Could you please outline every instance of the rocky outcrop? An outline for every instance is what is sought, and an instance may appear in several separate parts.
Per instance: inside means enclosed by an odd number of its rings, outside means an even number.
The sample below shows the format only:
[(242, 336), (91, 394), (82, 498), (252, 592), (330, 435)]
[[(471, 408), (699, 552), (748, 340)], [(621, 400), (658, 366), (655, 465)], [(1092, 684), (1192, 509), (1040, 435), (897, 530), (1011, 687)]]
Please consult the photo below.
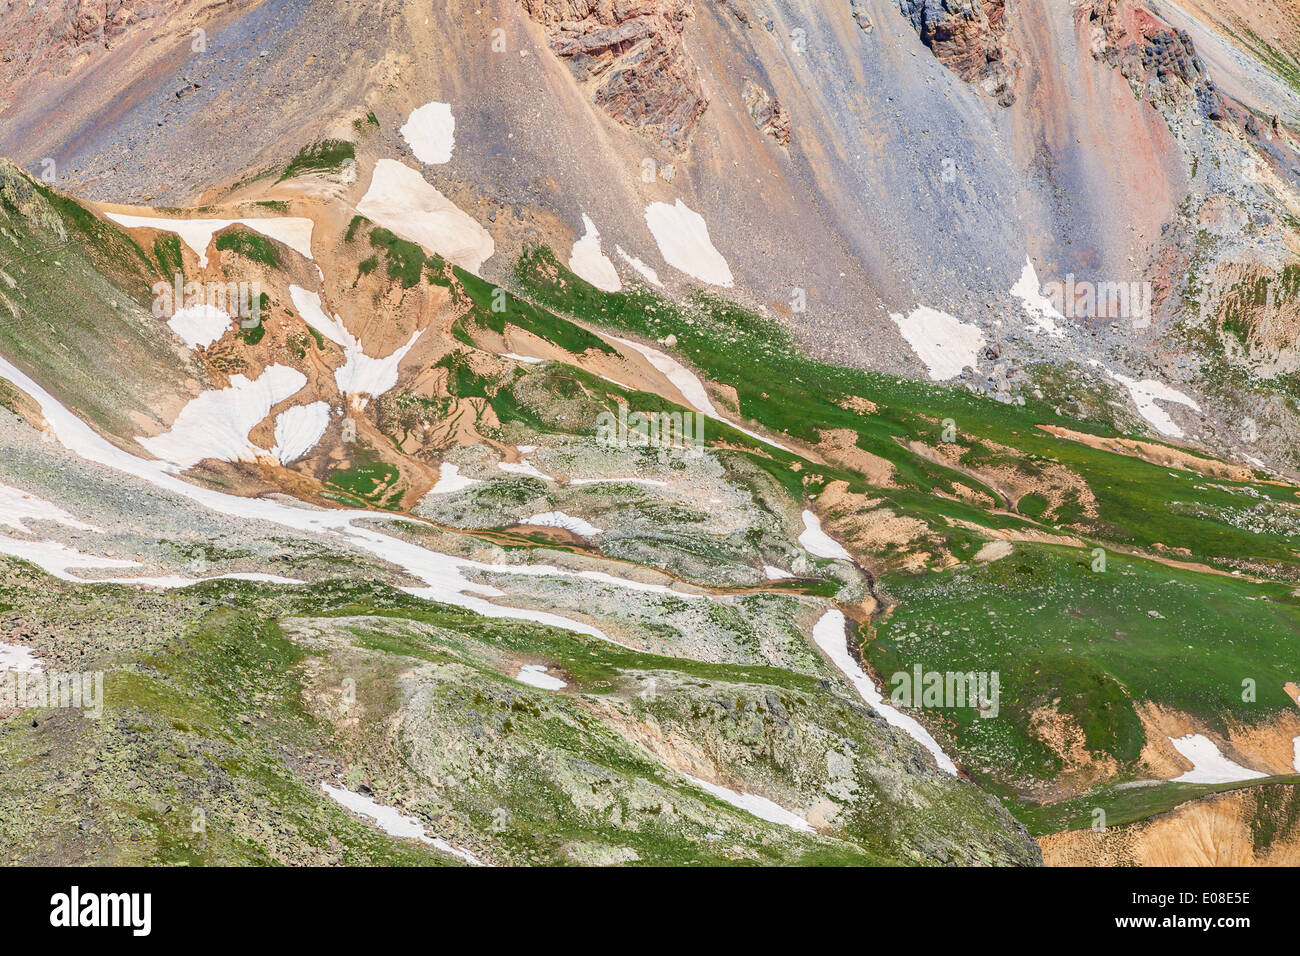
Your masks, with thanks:
[(788, 110), (772, 95), (752, 80), (746, 80), (742, 95), (748, 114), (756, 127), (763, 133), (771, 137), (781, 146), (789, 146), (791, 121)]
[(977, 84), (1003, 106), (1010, 106), (1015, 100), (1014, 86), (1019, 67), (1019, 60), (1006, 37), (1006, 0), (899, 0), (900, 11), (910, 20), (923, 42), (943, 64), (967, 81)]
[(1226, 113), (1224, 103), (1188, 33), (1175, 29), (1143, 8), (1122, 0), (1090, 0), (1077, 8), (1076, 17), (1091, 31), (1089, 43), (1092, 56), (1119, 69), (1138, 95), (1162, 105), (1179, 107), (1194, 99), (1202, 113), (1212, 120), (1222, 119)]
[(580, 83), (590, 88), (591, 98), (616, 120), (634, 128), (664, 147), (678, 153), (685, 151), (708, 102), (682, 40), (683, 25), (693, 16), (692, 0), (520, 0), (530, 17), (547, 27), (551, 49), (566, 62)]

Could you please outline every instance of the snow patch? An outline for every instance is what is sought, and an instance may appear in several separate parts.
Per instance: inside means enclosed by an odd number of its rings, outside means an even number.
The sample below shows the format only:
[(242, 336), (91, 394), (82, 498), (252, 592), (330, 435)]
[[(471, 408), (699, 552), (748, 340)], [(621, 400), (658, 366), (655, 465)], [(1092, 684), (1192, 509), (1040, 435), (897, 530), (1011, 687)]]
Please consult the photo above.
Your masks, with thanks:
[(567, 682), (548, 674), (544, 665), (524, 665), (514, 679), (522, 683), (547, 690), (560, 690), (567, 686)]
[(898, 326), (903, 337), (918, 357), (926, 366), (932, 381), (945, 381), (959, 376), (966, 367), (976, 367), (978, 352), (985, 345), (985, 335), (978, 326), (960, 321), (948, 314), (922, 305), (907, 316), (891, 313), (890, 317)]
[(0, 672), (6, 671), (15, 672), (40, 673), (43, 669), (30, 649), (17, 645), (0, 643)]
[(545, 527), (554, 527), (564, 529), (585, 537), (591, 537), (602, 533), (602, 529), (598, 528), (581, 518), (569, 515), (559, 510), (534, 515), (524, 520), (523, 524)]
[(617, 292), (621, 290), (622, 284), (613, 262), (601, 251), (600, 235), (589, 215), (583, 214), (582, 219), (585, 231), (583, 236), (574, 243), (568, 263), (570, 270), (576, 275), (602, 291), (609, 292)]
[(816, 557), (852, 561), (852, 557), (840, 544), (830, 537), (822, 530), (818, 516), (808, 508), (802, 511), (802, 518), (805, 530), (798, 537), (799, 544)]
[(454, 147), (455, 120), (448, 103), (431, 102), (416, 109), (410, 114), (406, 123), (400, 128), (400, 132), (417, 158), (423, 163), (431, 165), (445, 164), (451, 160)]
[(733, 287), (734, 279), (728, 264), (711, 242), (707, 225), (703, 217), (689, 208), (679, 198), (673, 206), (660, 202), (651, 204), (645, 208), (645, 219), (665, 261), (682, 272), (702, 282), (723, 287)]
[(688, 774), (681, 774), (696, 786), (717, 798), (738, 808), (760, 819), (807, 833), (816, 833), (814, 829), (805, 819), (764, 797), (754, 794), (737, 792)]
[(522, 461), (518, 463), (502, 462), (498, 462), (498, 468), (508, 473), (523, 475), (540, 479), (549, 482), (555, 482), (554, 478), (541, 472), (530, 462), (526, 461)]
[(380, 159), (375, 166), (369, 188), (357, 207), (358, 211), (374, 222), (472, 272), (478, 273), (484, 262), (494, 254), (495, 248), (491, 234), (426, 181), (418, 171), (392, 159)]
[(1011, 294), (1020, 300), (1039, 330), (1057, 338), (1064, 337), (1064, 332), (1057, 323), (1065, 324), (1065, 318), (1057, 310), (1049, 298), (1042, 294), (1039, 280), (1031, 260), (1027, 258), (1019, 280), (1011, 289)]
[[(658, 349), (610, 334), (604, 333), (606, 339), (617, 344), (630, 348), (640, 354), (678, 390), (689, 406), (698, 412), (725, 424), (757, 440), (783, 451), (790, 452), (788, 448), (745, 428), (722, 416), (713, 405), (702, 381), (692, 372), (675, 359)], [(611, 379), (605, 379), (629, 390), (635, 390)]]
[(767, 580), (772, 581), (788, 579), (794, 576), (792, 574), (774, 566), (768, 565), (764, 565), (764, 573)]
[(834, 664), (850, 681), (861, 697), (891, 725), (902, 730), (918, 742), (933, 755), (940, 769), (957, 776), (956, 766), (925, 728), (913, 718), (884, 703), (884, 698), (848, 650), (845, 618), (842, 612), (833, 609), (826, 612), (814, 625), (813, 640), (828, 656)]
[(270, 453), (283, 465), (288, 465), (308, 454), (318, 444), (329, 424), (329, 406), (324, 402), (318, 401), (305, 405), (291, 407), (277, 416), (275, 428), (275, 444)]
[(240, 225), (282, 243), (308, 259), (312, 259), (311, 240), (314, 223), (310, 218), (282, 217), (255, 219), (192, 219), (184, 220), (134, 216), (109, 212), (108, 218), (127, 228), (147, 228), (176, 233), (197, 256), (200, 269), (208, 266), (207, 250), (215, 233), (232, 225)]
[(1189, 734), (1176, 739), (1170, 738), (1171, 742), (1180, 755), (1193, 764), (1193, 769), (1173, 779), (1178, 782), (1203, 783), (1226, 783), (1251, 779), (1264, 778), (1266, 774), (1243, 767), (1225, 757), (1211, 740), (1200, 734)]
[(637, 257), (626, 252), (620, 245), (616, 245), (616, 252), (619, 256), (648, 282), (654, 286), (662, 288), (663, 284), (658, 275), (657, 271)]
[(459, 465), (445, 463), (440, 466), (438, 481), (427, 494), (444, 494), (455, 493), (478, 484), (479, 480), (459, 475)]
[(408, 343), (384, 358), (375, 358), (365, 354), (362, 342), (352, 335), (338, 316), (329, 316), (323, 308), (319, 294), (291, 285), (290, 290), (291, 298), (300, 316), (321, 335), (344, 349), (346, 360), (344, 365), (335, 371), (335, 382), (341, 394), (348, 395), (367, 394), (378, 397), (397, 385), (400, 364), (423, 332), (416, 331)]
[(1185, 433), (1173, 420), (1169, 413), (1156, 402), (1161, 401), (1184, 405), (1200, 414), (1201, 408), (1193, 399), (1167, 385), (1152, 379), (1138, 380), (1111, 371), (1093, 360), (1089, 363), (1101, 368), (1113, 379), (1123, 385), (1129, 392), (1141, 416), (1145, 419), (1161, 434), (1168, 437), (1183, 438)]
[(267, 454), (266, 450), (253, 445), (248, 438), (249, 432), (267, 417), (272, 407), (302, 389), (308, 383), (302, 372), (287, 366), (269, 366), (255, 381), (238, 374), (230, 377), (230, 386), (224, 389), (206, 391), (188, 403), (168, 431), (153, 437), (137, 437), (137, 442), (156, 456), (183, 470), (209, 458), (226, 461), (253, 461)]
[(373, 819), (382, 831), (389, 835), (401, 838), (416, 839), (444, 852), (451, 854), (472, 865), (479, 866), (484, 865), (467, 851), (458, 849), (440, 838), (428, 836), (424, 826), (417, 819), (402, 814), (394, 808), (384, 806), (367, 796), (342, 788), (337, 788), (323, 782), (321, 787), (336, 802), (355, 813)]
[(0, 523), (23, 533), (34, 533), (23, 523), (27, 520), (38, 520), (51, 521), (78, 530), (101, 533), (101, 529), (80, 521), (70, 514), (52, 503), (40, 497), (0, 483)]
[(223, 337), (231, 323), (231, 316), (222, 310), (206, 304), (178, 309), (167, 324), (169, 328), (183, 340), (190, 349), (195, 350), (209, 346)]

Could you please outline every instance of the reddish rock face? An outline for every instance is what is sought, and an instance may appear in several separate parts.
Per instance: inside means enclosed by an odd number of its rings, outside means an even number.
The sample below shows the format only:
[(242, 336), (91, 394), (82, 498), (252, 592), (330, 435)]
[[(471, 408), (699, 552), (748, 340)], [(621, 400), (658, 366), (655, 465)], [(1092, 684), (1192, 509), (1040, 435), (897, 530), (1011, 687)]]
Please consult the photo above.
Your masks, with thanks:
[(613, 118), (644, 133), (663, 147), (679, 153), (685, 151), (707, 103), (694, 66), (684, 48), (681, 31), (693, 13), (692, 0), (520, 0), (530, 17), (547, 27), (552, 50), (566, 61), (579, 81), (590, 86), (592, 98)]
[(899, 0), (900, 11), (910, 19), (924, 43), (944, 65), (967, 81), (979, 84), (1003, 106), (1010, 106), (1015, 100), (1014, 86), (1019, 66), (1018, 57), (1006, 38), (1005, 0)]
[(1140, 96), (1169, 102), (1176, 105), (1194, 96), (1208, 117), (1214, 121), (1223, 117), (1223, 107), (1220, 97), (1188, 33), (1174, 29), (1142, 7), (1123, 0), (1091, 0), (1077, 8), (1076, 18), (1091, 30), (1090, 47), (1093, 56), (1118, 68)]

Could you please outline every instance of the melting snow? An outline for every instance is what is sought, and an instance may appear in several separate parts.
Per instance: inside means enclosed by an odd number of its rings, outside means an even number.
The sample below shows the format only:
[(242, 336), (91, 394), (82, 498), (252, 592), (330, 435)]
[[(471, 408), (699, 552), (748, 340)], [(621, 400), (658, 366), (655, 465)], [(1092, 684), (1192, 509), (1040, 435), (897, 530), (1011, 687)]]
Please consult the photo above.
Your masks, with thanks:
[(291, 407), (277, 416), (275, 428), (275, 444), (270, 452), (283, 465), (288, 465), (308, 454), (318, 443), (329, 424), (329, 406), (324, 402), (318, 401), (305, 405)]
[(543, 473), (534, 466), (531, 462), (526, 461), (522, 461), (518, 463), (502, 462), (498, 462), (498, 468), (503, 471), (514, 474), (525, 475), (549, 482), (554, 482), (555, 479)]
[(0, 536), (0, 554), (24, 560), (40, 568), (46, 573), (60, 580), (83, 584), (113, 584), (170, 589), (181, 588), (211, 580), (233, 579), (295, 585), (304, 583), (295, 579), (260, 573), (232, 573), (203, 578), (191, 578), (178, 575), (86, 578), (70, 573), (75, 570), (99, 570), (143, 567), (138, 561), (104, 557), (88, 554), (54, 541), (35, 541), (21, 540)]
[(1293, 767), (1300, 773), (1300, 736), (1298, 736), (1293, 739), (1293, 750), (1294, 754), (1293, 759)]
[(229, 461), (253, 461), (267, 452), (251, 443), (248, 437), (250, 431), (267, 417), (272, 407), (302, 389), (307, 381), (302, 372), (287, 366), (269, 366), (256, 381), (237, 374), (230, 377), (230, 386), (224, 389), (206, 391), (189, 402), (168, 431), (153, 437), (140, 437), (136, 440), (154, 455), (182, 469), (188, 468), (207, 458)]
[(806, 508), (801, 514), (805, 530), (798, 537), (798, 543), (815, 556), (839, 560), (852, 561), (852, 556), (837, 542), (826, 534), (822, 529), (817, 514)]
[(440, 466), (439, 479), (428, 494), (446, 494), (460, 491), (480, 483), (478, 480), (459, 475), (459, 465), (445, 463)]
[(420, 338), (422, 331), (416, 331), (406, 344), (384, 358), (373, 358), (362, 352), (360, 342), (353, 350), (349, 350), (346, 364), (335, 372), (336, 382), (340, 392), (351, 395), (356, 394), (382, 395), (396, 386), (401, 362)]
[(444, 852), (451, 854), (472, 865), (479, 866), (484, 865), (467, 851), (458, 849), (440, 838), (428, 836), (424, 826), (417, 819), (402, 814), (394, 808), (383, 806), (368, 796), (322, 783), (322, 788), (336, 802), (355, 813), (373, 819), (385, 834), (401, 838), (416, 839)]
[(626, 252), (620, 245), (616, 245), (616, 253), (648, 282), (654, 286), (659, 287), (664, 286), (655, 270), (640, 259)]
[(1020, 300), (1038, 329), (1056, 338), (1064, 337), (1063, 331), (1057, 323), (1064, 324), (1066, 320), (1057, 310), (1049, 298), (1042, 295), (1039, 280), (1031, 260), (1027, 258), (1019, 280), (1011, 289), (1011, 294)]
[(771, 581), (787, 579), (792, 577), (792, 574), (774, 566), (768, 565), (764, 565), (764, 572), (767, 580)]
[(522, 683), (548, 690), (559, 690), (567, 686), (566, 682), (547, 673), (544, 665), (524, 665), (514, 679)]
[(454, 138), (455, 122), (449, 103), (431, 102), (414, 110), (400, 130), (415, 156), (422, 162), (430, 165), (445, 164), (451, 160), (455, 142)]
[[(770, 446), (789, 452), (787, 448), (739, 425), (722, 416), (712, 403), (702, 381), (692, 372), (675, 359), (660, 350), (607, 333), (602, 333), (606, 339), (638, 352), (678, 390), (688, 405), (698, 412), (725, 424)], [(612, 379), (606, 379), (624, 388), (635, 390)]]
[(682, 272), (703, 282), (729, 288), (735, 283), (731, 271), (725, 259), (712, 244), (704, 217), (689, 208), (679, 198), (673, 206), (660, 202), (645, 207), (645, 219), (665, 261)]
[(376, 164), (368, 191), (357, 206), (358, 211), (376, 223), (476, 274), (485, 261), (493, 255), (495, 249), (492, 237), (480, 224), (457, 207), (438, 190), (427, 182), (418, 171), (392, 159), (380, 159)]
[(127, 228), (149, 228), (176, 233), (198, 256), (200, 269), (208, 265), (207, 250), (215, 233), (231, 225), (240, 225), (280, 242), (312, 260), (311, 242), (313, 222), (310, 218), (285, 217), (254, 219), (171, 219), (135, 216), (115, 213), (107, 213), (108, 218)]
[(848, 650), (845, 617), (839, 610), (829, 610), (821, 617), (814, 627), (813, 640), (830, 658), (835, 665), (849, 680), (862, 698), (890, 724), (904, 731), (932, 754), (941, 769), (955, 776), (957, 772), (955, 765), (925, 728), (913, 718), (884, 703), (884, 698)]
[(816, 833), (814, 829), (805, 819), (764, 797), (748, 793), (740, 793), (687, 774), (681, 774), (695, 785), (721, 800), (765, 821), (785, 826), (806, 833)]
[(1161, 401), (1184, 405), (1199, 413), (1201, 409), (1193, 399), (1165, 384), (1149, 379), (1139, 381), (1105, 369), (1109, 376), (1127, 388), (1140, 414), (1161, 434), (1169, 437), (1180, 438), (1186, 434), (1157, 402)]
[(589, 215), (583, 214), (582, 219), (585, 230), (584, 235), (574, 243), (569, 261), (569, 268), (575, 274), (600, 290), (607, 292), (619, 292), (622, 287), (617, 271), (612, 261), (601, 250), (600, 235)]
[(548, 566), (528, 565), (491, 565), (442, 554), (374, 529), (360, 522), (407, 520), (385, 513), (344, 509), (324, 509), (293, 506), (267, 498), (243, 498), (195, 485), (178, 478), (167, 464), (140, 458), (114, 446), (61, 404), (35, 381), (0, 355), (0, 374), (35, 400), (52, 433), (62, 445), (85, 460), (135, 477), (161, 490), (196, 503), (218, 514), (250, 521), (266, 521), (311, 535), (324, 535), (393, 563), (425, 584), (404, 589), (415, 596), (460, 607), (488, 617), (531, 621), (618, 643), (593, 626), (552, 613), (497, 604), (484, 598), (505, 596), (501, 590), (469, 579), (462, 570), (489, 571), (511, 575), (553, 576), (587, 579), (621, 589), (670, 594), (687, 599), (695, 597), (663, 586), (625, 580), (598, 572), (572, 572)]
[(347, 395), (367, 394), (378, 397), (397, 385), (400, 364), (423, 332), (417, 331), (406, 344), (384, 358), (374, 358), (364, 352), (363, 344), (351, 334), (338, 316), (329, 316), (323, 308), (319, 294), (291, 284), (290, 289), (291, 298), (300, 316), (323, 336), (344, 349), (346, 361), (335, 373), (336, 385), (341, 393)]
[(564, 529), (585, 537), (591, 537), (602, 533), (602, 529), (598, 528), (581, 518), (569, 515), (559, 510), (534, 515), (524, 520), (523, 524), (545, 527), (554, 527)]
[(1180, 755), (1193, 764), (1193, 769), (1174, 779), (1178, 782), (1205, 783), (1225, 783), (1251, 779), (1264, 778), (1266, 774), (1243, 767), (1225, 757), (1211, 740), (1200, 734), (1189, 734), (1176, 739), (1170, 738), (1173, 745)]
[(962, 322), (943, 312), (922, 305), (906, 317), (895, 313), (890, 316), (911, 348), (926, 366), (932, 380), (943, 381), (959, 376), (965, 367), (976, 367), (978, 353), (985, 343), (985, 335), (978, 326)]
[(38, 673), (43, 670), (31, 650), (23, 646), (0, 643), (0, 671)]
[(0, 483), (0, 523), (23, 533), (33, 533), (23, 522), (27, 520), (39, 520), (52, 521), (79, 530), (101, 533), (101, 529), (80, 521), (70, 514), (47, 500), (12, 487)]
[(231, 318), (229, 314), (213, 306), (202, 304), (195, 306), (179, 309), (167, 323), (170, 329), (182, 339), (190, 349), (205, 348), (222, 338), (231, 325)]

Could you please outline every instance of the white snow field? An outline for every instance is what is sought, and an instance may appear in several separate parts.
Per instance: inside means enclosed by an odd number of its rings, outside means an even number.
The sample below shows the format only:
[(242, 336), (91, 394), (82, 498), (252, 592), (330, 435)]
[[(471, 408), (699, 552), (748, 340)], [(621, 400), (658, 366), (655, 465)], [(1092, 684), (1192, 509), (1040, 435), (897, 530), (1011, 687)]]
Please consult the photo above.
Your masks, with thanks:
[[(703, 383), (698, 376), (668, 354), (649, 346), (613, 335), (607, 332), (601, 332), (602, 337), (609, 341), (629, 348), (641, 355), (677, 389), (690, 407), (708, 417), (724, 423), (757, 440), (783, 451), (791, 451), (776, 442), (750, 430), (721, 415), (713, 404)], [(606, 379), (624, 388), (633, 389), (611, 379)]]
[(645, 209), (645, 219), (665, 261), (678, 270), (702, 282), (722, 287), (734, 286), (734, 278), (726, 260), (713, 244), (704, 218), (678, 199), (674, 205), (660, 202), (650, 204)]
[(1112, 378), (1124, 385), (1128, 390), (1139, 412), (1160, 434), (1170, 437), (1179, 438), (1184, 437), (1184, 431), (1157, 402), (1169, 402), (1186, 406), (1199, 413), (1201, 408), (1193, 399), (1167, 385), (1152, 379), (1136, 380), (1118, 373), (1108, 372)]
[(554, 527), (564, 529), (585, 537), (591, 537), (601, 534), (602, 530), (581, 518), (569, 515), (561, 511), (551, 511), (534, 515), (525, 519), (520, 523), (542, 527)]
[(852, 557), (841, 545), (822, 530), (818, 516), (808, 508), (802, 511), (804, 530), (798, 537), (799, 544), (816, 557), (848, 561), (853, 561)]
[(522, 683), (542, 689), (551, 690), (559, 690), (567, 686), (567, 682), (546, 673), (546, 668), (542, 665), (524, 665), (514, 679)]
[(375, 223), (476, 274), (484, 262), (494, 254), (495, 246), (491, 235), (477, 222), (426, 181), (420, 172), (394, 160), (381, 158), (376, 164), (368, 190), (356, 209)]
[(1066, 322), (1065, 317), (1061, 315), (1049, 298), (1043, 295), (1037, 274), (1031, 260), (1027, 258), (1021, 276), (1011, 290), (1011, 294), (1020, 300), (1038, 329), (1055, 338), (1065, 337), (1062, 327)]
[(616, 254), (653, 286), (662, 288), (663, 284), (659, 277), (657, 271), (637, 257), (629, 253), (620, 245), (616, 245)]
[(767, 798), (754, 794), (737, 792), (683, 772), (684, 777), (713, 796), (760, 819), (807, 833), (817, 832), (806, 820)]
[(250, 431), (268, 416), (272, 407), (296, 393), (306, 385), (308, 379), (299, 371), (287, 366), (269, 366), (255, 381), (239, 374), (231, 375), (228, 388), (207, 390), (186, 404), (169, 430), (154, 437), (137, 437), (137, 442), (153, 454), (181, 470), (192, 467), (204, 459), (228, 461), (254, 461), (269, 454), (267, 450), (252, 444), (248, 436)]
[(890, 317), (896, 324), (905, 340), (926, 367), (931, 379), (935, 381), (945, 381), (959, 376), (967, 366), (976, 367), (978, 351), (985, 345), (985, 335), (978, 326), (962, 322), (944, 312), (923, 306), (906, 316), (891, 313)]
[(39, 673), (43, 670), (37, 659), (30, 649), (17, 645), (0, 643), (0, 671)]
[(240, 225), (282, 243), (308, 259), (312, 259), (311, 240), (314, 223), (311, 219), (298, 217), (280, 217), (253, 219), (173, 219), (135, 216), (109, 212), (107, 217), (127, 228), (148, 228), (175, 233), (198, 256), (200, 268), (206, 268), (208, 261), (207, 251), (214, 234), (231, 225)]
[(63, 509), (43, 498), (0, 483), (0, 525), (5, 525), (19, 532), (30, 534), (35, 533), (23, 523), (29, 520), (51, 521), (78, 530), (93, 532), (102, 532), (98, 528), (80, 521)]
[(1202, 783), (1226, 783), (1266, 777), (1266, 774), (1243, 767), (1225, 757), (1211, 740), (1200, 734), (1189, 734), (1176, 739), (1170, 738), (1171, 742), (1180, 755), (1193, 764), (1193, 769), (1173, 779), (1179, 782)]
[(622, 284), (614, 264), (601, 250), (600, 235), (589, 215), (583, 214), (582, 219), (585, 232), (573, 245), (568, 265), (572, 272), (600, 290), (607, 292), (617, 292), (621, 290)]
[(177, 310), (168, 322), (168, 327), (183, 340), (191, 350), (205, 348), (222, 338), (231, 325), (232, 320), (230, 315), (215, 306), (201, 304)]
[(925, 728), (913, 718), (888, 705), (874, 683), (848, 651), (845, 616), (838, 610), (828, 610), (814, 626), (814, 642), (826, 653), (833, 663), (850, 681), (861, 697), (891, 725), (903, 730), (932, 754), (941, 769), (955, 776), (957, 772), (955, 765)]
[(417, 158), (427, 165), (438, 165), (450, 162), (454, 148), (455, 120), (449, 103), (431, 102), (416, 109), (410, 114), (406, 123), (400, 128), (400, 132)]
[(315, 448), (328, 427), (330, 409), (325, 402), (318, 401), (305, 405), (290, 407), (277, 416), (275, 427), (275, 443), (270, 453), (283, 465), (288, 465), (302, 458)]
[(433, 487), (427, 494), (446, 494), (458, 492), (480, 483), (479, 480), (460, 475), (458, 465), (444, 462), (440, 467), (438, 480)]
[(344, 349), (346, 360), (344, 365), (335, 371), (335, 382), (341, 394), (348, 395), (369, 395), (377, 397), (392, 389), (397, 383), (400, 364), (422, 333), (418, 330), (406, 344), (383, 358), (375, 358), (366, 354), (362, 343), (351, 334), (338, 316), (329, 316), (324, 309), (319, 295), (292, 284), (289, 291), (295, 308), (304, 321), (326, 338)]
[(323, 782), (321, 787), (336, 802), (355, 813), (373, 820), (384, 833), (401, 838), (416, 839), (457, 857), (470, 865), (479, 866), (484, 865), (467, 851), (458, 849), (440, 838), (428, 836), (424, 826), (417, 819), (402, 814), (394, 808), (384, 806), (367, 796), (342, 788), (335, 787)]

